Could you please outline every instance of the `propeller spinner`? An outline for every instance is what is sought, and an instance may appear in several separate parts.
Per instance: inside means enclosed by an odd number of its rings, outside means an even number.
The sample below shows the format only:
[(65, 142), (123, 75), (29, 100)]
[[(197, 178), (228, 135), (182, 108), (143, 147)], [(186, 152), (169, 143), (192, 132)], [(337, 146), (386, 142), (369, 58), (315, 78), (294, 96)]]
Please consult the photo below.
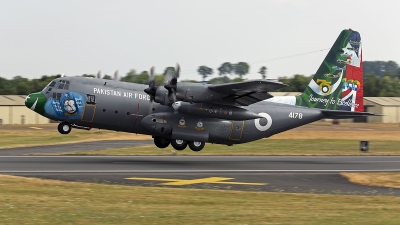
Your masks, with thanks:
[[(175, 70), (175, 71), (168, 69), (166, 73), (166, 80), (167, 84), (163, 87), (168, 90), (168, 97), (169, 101), (173, 100), (173, 101), (170, 105), (174, 102), (176, 102), (177, 83), (177, 79), (179, 76), (180, 72), (180, 68), (179, 64), (177, 64)], [(149, 87), (143, 90), (150, 96), (151, 107), (152, 109), (152, 105), (156, 98), (157, 91), (158, 87), (155, 84), (155, 82), (154, 67), (151, 67), (149, 75)], [(163, 104), (167, 104), (164, 101), (163, 103), (159, 102), (159, 103)]]

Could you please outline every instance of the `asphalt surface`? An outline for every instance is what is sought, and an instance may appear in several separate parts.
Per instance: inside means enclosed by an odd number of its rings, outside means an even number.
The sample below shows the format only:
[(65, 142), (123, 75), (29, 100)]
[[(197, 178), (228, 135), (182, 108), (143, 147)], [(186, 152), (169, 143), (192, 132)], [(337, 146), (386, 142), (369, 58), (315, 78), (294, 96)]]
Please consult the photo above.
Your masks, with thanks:
[(136, 147), (139, 146), (149, 145), (153, 144), (153, 140), (134, 140), (130, 141), (122, 140), (124, 141), (118, 140), (120, 141), (106, 141), (86, 142), (70, 144), (65, 144), (44, 146), (28, 147), (24, 147), (5, 149), (0, 149), (0, 156), (19, 156), (37, 153), (55, 153), (76, 151), (99, 150), (114, 148)]
[(364, 186), (351, 183), (338, 173), (342, 172), (382, 172), (387, 171), (400, 172), (400, 156), (261, 156), (21, 156), (22, 152), (32, 152), (76, 151), (78, 147), (82, 149), (92, 150), (113, 147), (137, 146), (150, 143), (147, 141), (111, 142), (101, 142), (69, 145), (49, 146), (37, 148), (27, 148), (0, 150), (0, 173), (60, 180), (147, 186), (197, 188), (239, 190), (285, 192), (300, 193), (331, 193), (369, 195), (391, 195), (400, 196), (400, 189)]

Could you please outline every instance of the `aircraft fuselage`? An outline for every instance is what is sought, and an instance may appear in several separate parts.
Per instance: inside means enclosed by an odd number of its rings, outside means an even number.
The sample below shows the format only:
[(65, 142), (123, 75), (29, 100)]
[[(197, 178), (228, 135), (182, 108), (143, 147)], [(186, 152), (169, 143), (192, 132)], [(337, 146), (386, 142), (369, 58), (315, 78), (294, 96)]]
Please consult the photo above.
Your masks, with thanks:
[[(64, 77), (54, 80), (55, 84), (51, 83), (41, 92), (45, 98), (39, 100), (33, 108), (29, 106), (40, 98), (38, 93), (31, 94), (26, 105), (49, 119), (67, 122), (81, 127), (105, 129), (134, 133), (144, 134), (171, 139), (216, 143), (229, 145), (247, 142), (271, 136), (277, 133), (297, 127), (323, 118), (321, 111), (314, 109), (263, 101), (244, 107), (222, 104), (220, 99), (213, 101), (210, 96), (210, 102), (200, 103), (180, 102), (180, 105), (166, 105), (150, 102), (150, 96), (143, 91), (147, 86), (145, 85), (93, 78), (71, 77)], [(196, 84), (203, 89), (208, 85)], [(164, 95), (167, 99), (167, 89)]]

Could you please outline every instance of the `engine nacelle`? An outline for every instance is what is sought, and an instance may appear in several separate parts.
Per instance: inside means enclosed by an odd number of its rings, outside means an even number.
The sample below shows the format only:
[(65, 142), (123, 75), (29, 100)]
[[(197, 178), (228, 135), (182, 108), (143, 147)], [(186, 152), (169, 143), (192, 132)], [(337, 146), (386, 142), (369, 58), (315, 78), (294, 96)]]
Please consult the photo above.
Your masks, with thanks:
[[(226, 97), (227, 97), (227, 94), (218, 93), (208, 89), (208, 85), (201, 84), (197, 83), (178, 83), (176, 91), (176, 101), (180, 101), (194, 103), (213, 102), (220, 101)], [(164, 105), (171, 105), (175, 100), (172, 94), (168, 95), (168, 90), (162, 86), (161, 86), (156, 89), (154, 101), (157, 103)], [(235, 102), (230, 102), (233, 103)]]
[(239, 107), (222, 105), (209, 103), (192, 103), (194, 104), (180, 101), (175, 102), (171, 106), (178, 112), (192, 115), (197, 116), (214, 118), (230, 120), (235, 120), (239, 121), (255, 119), (263, 117), (255, 113)]

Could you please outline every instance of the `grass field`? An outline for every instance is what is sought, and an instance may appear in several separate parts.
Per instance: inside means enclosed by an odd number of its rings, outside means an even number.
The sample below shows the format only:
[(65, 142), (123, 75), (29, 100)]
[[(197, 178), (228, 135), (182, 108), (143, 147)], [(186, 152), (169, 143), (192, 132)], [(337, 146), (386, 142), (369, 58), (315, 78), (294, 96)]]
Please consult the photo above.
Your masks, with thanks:
[(67, 143), (75, 143), (91, 141), (102, 140), (121, 140), (148, 139), (152, 137), (150, 136), (139, 135), (128, 133), (94, 129), (90, 130), (90, 131), (74, 129), (70, 134), (66, 135), (60, 134), (57, 130), (57, 125), (52, 124), (50, 125), (42, 126), (42, 129), (38, 129), (35, 127), (31, 128), (28, 126), (13, 126), (11, 129), (10, 126), (6, 127), (0, 127), (0, 148), (20, 147), (31, 146), (39, 146), (56, 144)]
[(296, 194), (253, 192), (165, 188), (153, 188), (67, 182), (44, 180), (0, 175), (0, 224), (164, 224), (298, 224), (382, 224), (386, 225), (399, 224), (400, 197), (386, 196), (360, 196), (313, 194)]
[(368, 173), (341, 173), (341, 175), (345, 177), (350, 181), (357, 184), (372, 186), (385, 187), (396, 188), (400, 188), (400, 173), (396, 172), (377, 172), (373, 173), (372, 172)]

